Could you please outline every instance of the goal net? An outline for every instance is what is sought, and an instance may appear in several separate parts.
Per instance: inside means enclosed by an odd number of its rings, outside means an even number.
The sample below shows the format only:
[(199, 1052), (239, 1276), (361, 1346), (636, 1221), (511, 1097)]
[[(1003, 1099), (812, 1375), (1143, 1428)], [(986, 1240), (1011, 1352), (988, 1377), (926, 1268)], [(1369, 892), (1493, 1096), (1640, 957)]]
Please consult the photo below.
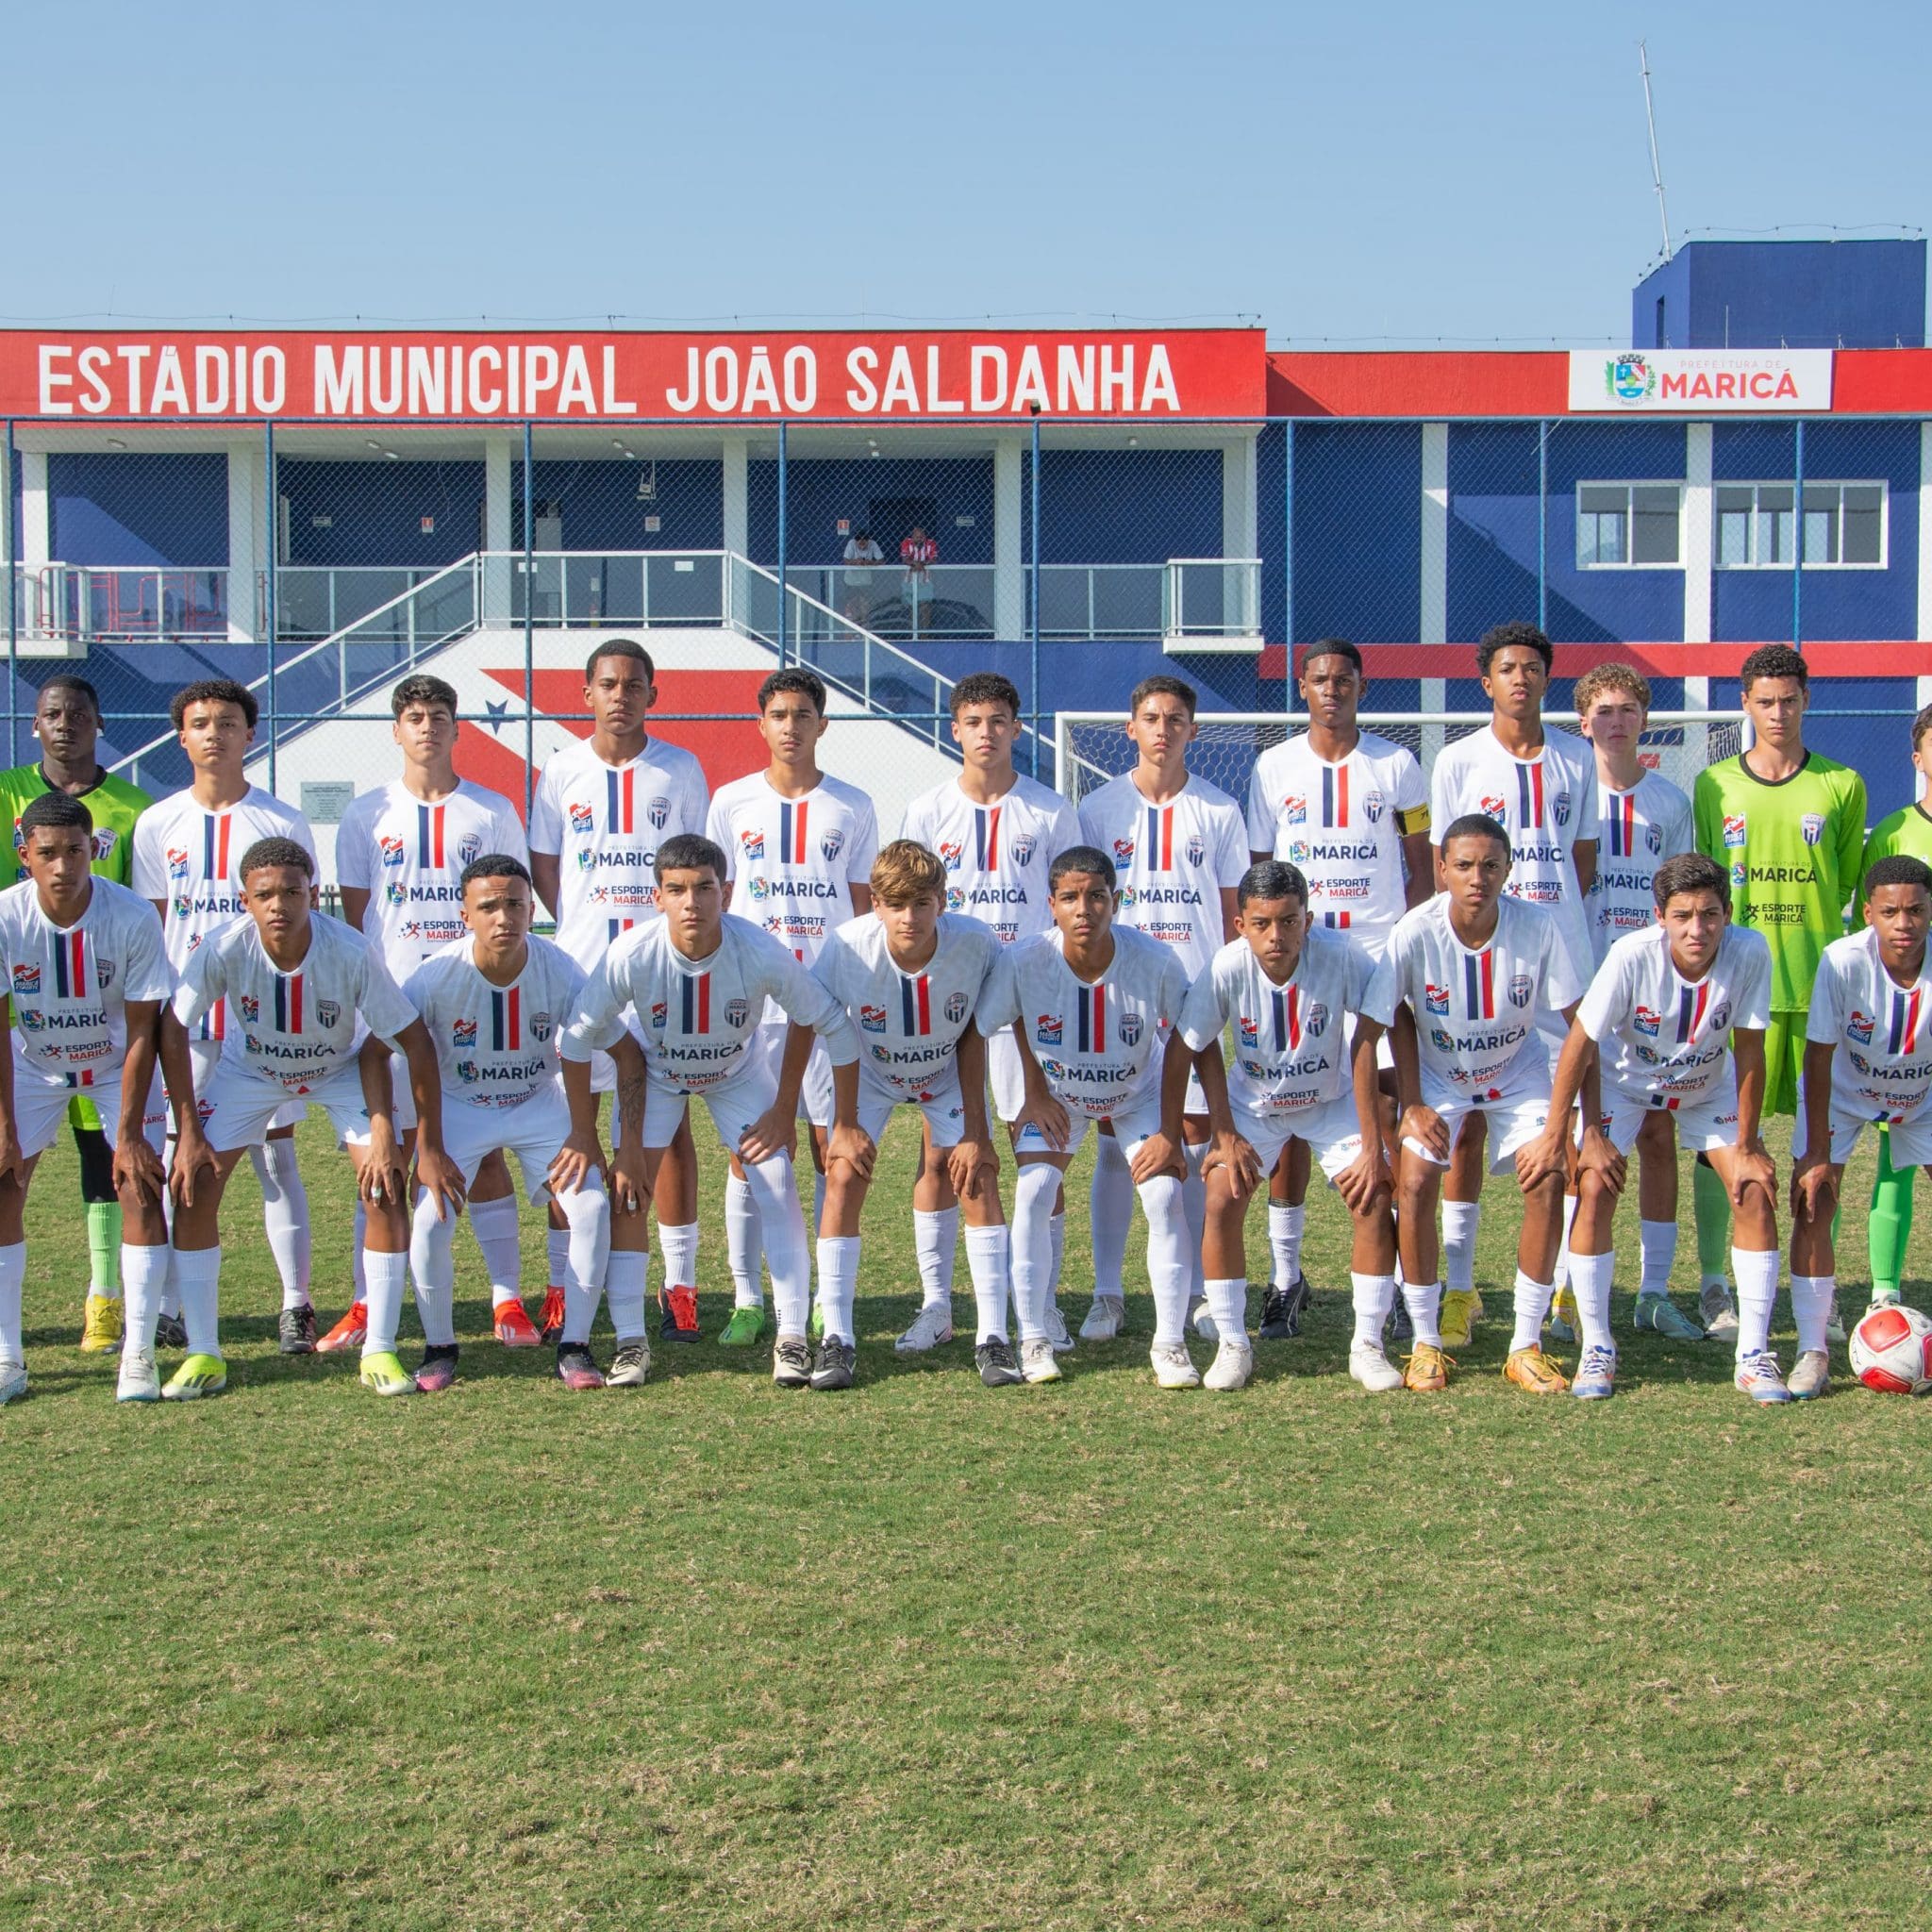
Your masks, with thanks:
[[(1260, 753), (1307, 729), (1307, 720), (1272, 713), (1201, 713), (1196, 737), (1189, 751), (1189, 769), (1244, 805), (1252, 768)], [(1744, 749), (1741, 711), (1652, 711), (1641, 749), (1641, 761), (1690, 794), (1696, 773)], [(1100, 784), (1133, 768), (1137, 754), (1124, 734), (1124, 714), (1063, 711), (1057, 713), (1058, 789), (1074, 802)], [(1490, 724), (1488, 711), (1420, 717), (1412, 712), (1361, 712), (1357, 722), (1363, 728), (1415, 751), (1426, 774), (1441, 746)], [(1547, 723), (1574, 731), (1575, 714), (1545, 713)]]

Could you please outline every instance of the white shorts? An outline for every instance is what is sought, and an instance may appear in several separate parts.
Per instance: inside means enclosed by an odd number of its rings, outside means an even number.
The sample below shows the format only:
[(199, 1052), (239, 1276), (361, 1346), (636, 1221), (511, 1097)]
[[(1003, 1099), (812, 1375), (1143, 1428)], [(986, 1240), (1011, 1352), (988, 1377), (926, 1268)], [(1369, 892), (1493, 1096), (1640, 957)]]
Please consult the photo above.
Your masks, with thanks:
[[(1546, 1129), (1551, 1093), (1547, 1079), (1535, 1079), (1500, 1091), (1492, 1099), (1439, 1088), (1424, 1078), (1422, 1096), (1424, 1104), (1436, 1112), (1448, 1129), (1452, 1155), (1466, 1122), (1478, 1111), (1490, 1121), (1489, 1172), (1500, 1173), (1513, 1168), (1515, 1153)], [(1402, 1146), (1441, 1168), (1449, 1166), (1411, 1138), (1405, 1136)], [(1534, 1071), (1540, 1074), (1545, 1071), (1539, 1062)]]
[(1740, 1111), (1734, 1078), (1684, 1106), (1658, 1096), (1634, 1095), (1607, 1087), (1604, 1093), (1603, 1130), (1620, 1154), (1629, 1154), (1647, 1118), (1664, 1112), (1675, 1126), (1679, 1145), (1696, 1154), (1737, 1146)]
[[(225, 1061), (198, 1095), (203, 1128), (210, 1146), (218, 1153), (260, 1144), (291, 1105), (287, 1091), (277, 1085), (245, 1074)], [(340, 1141), (350, 1146), (367, 1145), (371, 1134), (358, 1067), (353, 1062), (339, 1069), (294, 1102), (299, 1121), (306, 1107), (319, 1106), (326, 1111)]]
[(934, 1150), (955, 1148), (963, 1137), (964, 1108), (956, 1066), (948, 1068), (943, 1077), (916, 1093), (906, 1092), (867, 1077), (861, 1070), (857, 1121), (862, 1131), (877, 1145), (899, 1107), (916, 1108), (922, 1116)]
[[(1894, 1170), (1932, 1165), (1932, 1108), (1923, 1108), (1909, 1121), (1893, 1123), (1851, 1114), (1834, 1106), (1829, 1115), (1830, 1160), (1836, 1166), (1847, 1162), (1866, 1126), (1888, 1125), (1890, 1161)], [(1798, 1086), (1797, 1115), (1793, 1134), (1792, 1161), (1803, 1158), (1807, 1151), (1807, 1127), (1802, 1079)]]
[[(830, 1064), (823, 1039), (815, 1040), (800, 1090), (798, 1118), (821, 1129), (829, 1129), (833, 1120), (834, 1090)], [(762, 1024), (753, 1038), (751, 1054), (763, 1057), (775, 1093), (790, 1023)]]
[(668, 1146), (690, 1102), (704, 1102), (724, 1152), (735, 1156), (743, 1132), (771, 1108), (776, 1095), (775, 1078), (754, 1047), (728, 1077), (704, 1091), (690, 1093), (653, 1077), (647, 1082), (643, 1145), (652, 1151)]
[(1001, 1122), (1011, 1124), (1024, 1104), (1024, 1077), (1020, 1047), (1008, 1027), (986, 1041), (988, 1079), (995, 1113)]
[[(224, 1041), (190, 1039), (191, 1068), (195, 1092), (200, 1100), (205, 1101), (216, 1069), (224, 1063), (225, 1050)], [(294, 1127), (305, 1117), (306, 1108), (300, 1101), (285, 1104), (271, 1125), (277, 1129)], [(171, 1116), (169, 1131), (173, 1132)]]
[(534, 1205), (544, 1206), (551, 1197), (546, 1179), (547, 1170), (570, 1132), (569, 1108), (559, 1079), (538, 1089), (514, 1108), (497, 1108), (474, 1106), (447, 1089), (443, 1090), (442, 1130), (444, 1151), (470, 1184), (487, 1155), (500, 1151), (515, 1154), (523, 1175), (526, 1196)]
[[(1141, 1142), (1160, 1129), (1160, 1108), (1158, 1086), (1143, 1087), (1108, 1119), (1120, 1147), (1129, 1158)], [(1098, 1124), (1080, 1111), (1066, 1108), (1070, 1129), (1066, 1145), (1056, 1151), (1031, 1123), (1018, 1136), (1013, 1145), (1018, 1156), (1061, 1153), (1071, 1158), (1084, 1142), (1089, 1127)]]
[(1283, 1149), (1291, 1138), (1307, 1142), (1329, 1182), (1359, 1157), (1363, 1146), (1352, 1091), (1312, 1107), (1260, 1115), (1238, 1107), (1233, 1109), (1236, 1129), (1256, 1150), (1266, 1174), (1272, 1174)]
[[(14, 1125), (23, 1158), (31, 1158), (43, 1152), (54, 1141), (76, 1094), (96, 1102), (104, 1131), (111, 1141), (118, 1134), (122, 1062), (94, 1068), (95, 1079), (86, 1090), (71, 1086), (65, 1078), (50, 1079), (23, 1065), (16, 1057), (14, 1067)], [(143, 1108), (142, 1133), (158, 1155), (163, 1149), (168, 1115), (158, 1074)]]

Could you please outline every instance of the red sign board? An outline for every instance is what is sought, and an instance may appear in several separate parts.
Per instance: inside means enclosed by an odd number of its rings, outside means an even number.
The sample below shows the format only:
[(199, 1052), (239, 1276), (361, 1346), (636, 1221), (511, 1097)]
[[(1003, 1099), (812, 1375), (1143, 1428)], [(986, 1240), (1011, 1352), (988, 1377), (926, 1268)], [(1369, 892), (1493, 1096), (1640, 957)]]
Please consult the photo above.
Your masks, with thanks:
[(69, 332), (0, 331), (0, 414), (30, 419), (196, 421), (270, 417), (379, 424), (481, 420), (1031, 420), (1256, 419), (1266, 413), (1267, 364), (1261, 330), (1019, 332), (685, 334)]

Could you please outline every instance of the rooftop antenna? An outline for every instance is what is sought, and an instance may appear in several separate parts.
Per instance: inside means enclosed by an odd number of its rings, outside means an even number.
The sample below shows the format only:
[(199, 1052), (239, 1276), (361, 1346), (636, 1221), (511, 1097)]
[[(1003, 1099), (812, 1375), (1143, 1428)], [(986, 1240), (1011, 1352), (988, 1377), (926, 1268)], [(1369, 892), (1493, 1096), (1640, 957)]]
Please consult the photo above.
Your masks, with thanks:
[(1647, 49), (1644, 42), (1639, 41), (1640, 61), (1645, 103), (1653, 174), (1662, 229), (1662, 246), (1663, 261), (1669, 264), (1673, 257), (1664, 189), (1658, 155), (1650, 72), (1647, 60)]

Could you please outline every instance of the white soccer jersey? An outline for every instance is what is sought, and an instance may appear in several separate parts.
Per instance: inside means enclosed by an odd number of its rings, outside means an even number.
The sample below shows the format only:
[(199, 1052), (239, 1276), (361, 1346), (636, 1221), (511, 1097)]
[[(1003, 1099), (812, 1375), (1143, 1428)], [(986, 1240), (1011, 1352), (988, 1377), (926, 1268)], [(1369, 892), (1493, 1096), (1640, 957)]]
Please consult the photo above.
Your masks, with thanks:
[(486, 978), (475, 962), (475, 941), (468, 936), (422, 963), (404, 984), (403, 994), (424, 1021), (437, 1053), (444, 1098), (480, 1108), (507, 1109), (520, 1106), (537, 1092), (554, 1093), (558, 1066), (558, 1038), (575, 1012), (586, 974), (572, 958), (549, 941), (531, 934), (525, 966), (511, 985), (502, 988)]
[(1596, 771), (1593, 749), (1580, 736), (1547, 728), (1542, 751), (1533, 759), (1519, 759), (1506, 750), (1487, 725), (1444, 748), (1433, 767), (1431, 795), (1432, 838), (1439, 845), (1450, 824), (1464, 814), (1482, 813), (1501, 823), (1511, 841), (1512, 863), (1506, 891), (1547, 909), (1557, 921), (1580, 986), (1594, 963), (1574, 858), (1575, 844), (1599, 840)]
[(364, 1028), (391, 1042), (417, 1017), (370, 941), (337, 919), (318, 914), (310, 916), (310, 945), (300, 966), (285, 974), (268, 959), (252, 919), (235, 920), (197, 949), (174, 997), (175, 1015), (191, 1033), (219, 1000), (229, 1002), (230, 1024), (223, 1059), (228, 1068), (275, 1083), (295, 1096), (306, 1093), (356, 1060)]
[(1391, 981), (1369, 995), (1377, 1007), (1409, 1004), (1418, 1032), (1422, 1071), (1437, 1087), (1479, 1097), (1495, 1097), (1531, 1071), (1547, 1075), (1547, 1055), (1535, 1031), (1539, 1011), (1559, 1011), (1577, 1002), (1586, 989), (1555, 922), (1539, 905), (1505, 896), (1498, 903), (1496, 926), (1488, 944), (1472, 950), (1455, 937), (1446, 893), (1408, 912), (1396, 927), (1379, 971)]
[(1770, 1024), (1770, 947), (1762, 933), (1732, 924), (1724, 932), (1712, 966), (1700, 980), (1687, 981), (1676, 972), (1666, 929), (1654, 924), (1616, 940), (1579, 1006), (1578, 1017), (1589, 1038), (1598, 1042), (1605, 1082), (1633, 1098), (1674, 1109), (1723, 1092), (1729, 1076), (1731, 1029), (1763, 1029)]
[[(711, 800), (706, 834), (725, 852), (734, 911), (760, 925), (808, 966), (815, 962), (829, 935), (852, 917), (851, 886), (868, 884), (878, 846), (876, 817), (871, 798), (852, 785), (826, 775), (811, 792), (794, 801), (781, 797), (759, 772), (723, 787)], [(774, 1023), (783, 1016), (768, 1008), (767, 1019)]]
[(340, 884), (371, 893), (361, 930), (380, 946), (391, 975), (401, 982), (432, 955), (466, 936), (461, 918), (461, 871), (485, 853), (499, 853), (528, 861), (523, 825), (509, 799), (462, 779), (453, 793), (436, 805), (420, 800), (399, 780), (358, 795), (344, 812), (336, 836), (336, 864)]
[(560, 879), (556, 941), (590, 972), (620, 935), (656, 917), (654, 864), (658, 846), (673, 835), (703, 832), (707, 807), (707, 786), (697, 758), (681, 748), (652, 738), (637, 758), (621, 765), (607, 764), (586, 741), (562, 750), (545, 765), (534, 794), (529, 832), (531, 850), (558, 856)]
[(1429, 793), (1418, 760), (1408, 749), (1375, 734), (1364, 732), (1345, 758), (1331, 764), (1315, 754), (1306, 732), (1271, 748), (1258, 757), (1249, 784), (1246, 834), (1249, 847), (1295, 863), (1309, 883), (1309, 910), (1316, 924), (1347, 931), (1378, 950), (1407, 908), (1402, 839), (1430, 829)]
[(722, 1084), (741, 1069), (768, 998), (822, 1037), (833, 1066), (851, 1064), (857, 1058), (857, 1042), (841, 1005), (782, 944), (750, 922), (726, 913), (718, 948), (703, 960), (690, 960), (675, 950), (662, 920), (636, 928), (608, 952), (580, 991), (577, 1008), (561, 1042), (564, 1058), (584, 1061), (594, 1049), (608, 1050), (622, 1036), (624, 1008), (633, 1004), (651, 1076), (684, 1093), (702, 1093)]
[[(1393, 1021), (1389, 981), (1355, 936), (1323, 927), (1308, 929), (1293, 973), (1282, 983), (1269, 978), (1249, 941), (1240, 938), (1223, 946), (1188, 991), (1181, 1024), (1183, 1037), (1195, 1053), (1218, 1049), (1224, 1030), (1233, 1024), (1236, 1055), (1228, 1075), (1230, 1098), (1238, 1108), (1269, 1117), (1314, 1108), (1338, 1098), (1350, 1088), (1349, 1014), (1364, 1014), (1386, 1027)], [(1384, 1002), (1379, 1008), (1367, 1004), (1372, 996)]]
[(1063, 937), (1056, 928), (1004, 956), (983, 996), (978, 1024), (989, 1038), (1018, 1022), (1053, 1093), (1067, 1108), (1091, 1119), (1104, 1119), (1158, 1094), (1162, 1049), (1181, 1016), (1189, 977), (1172, 949), (1132, 928), (1113, 927), (1114, 957), (1098, 982), (1079, 979), (1064, 960)]
[(947, 870), (946, 908), (982, 921), (1006, 944), (1048, 931), (1052, 925), (1047, 882), (1050, 862), (1061, 852), (1082, 842), (1078, 818), (1069, 801), (1028, 777), (1017, 776), (1011, 789), (991, 806), (974, 803), (951, 780), (912, 800), (907, 809), (901, 835), (936, 852)]
[(1115, 865), (1121, 896), (1116, 921), (1173, 947), (1190, 979), (1204, 970), (1224, 939), (1221, 890), (1236, 888), (1248, 864), (1242, 816), (1231, 798), (1198, 777), (1191, 777), (1181, 792), (1165, 806), (1150, 805), (1129, 775), (1119, 776), (1081, 799), (1078, 815), (1082, 840), (1108, 854)]
[(38, 886), (30, 879), (0, 891), (0, 942), (13, 1010), (15, 1066), (80, 1090), (93, 1087), (118, 1069), (125, 1050), (125, 1003), (167, 1000), (175, 990), (175, 976), (164, 954), (160, 924), (151, 905), (137, 893), (103, 878), (94, 877), (87, 907), (73, 926), (57, 927), (41, 908)]
[[(180, 975), (208, 935), (244, 914), (238, 863), (251, 845), (271, 836), (291, 839), (314, 856), (314, 838), (304, 814), (253, 785), (236, 805), (219, 811), (207, 810), (185, 790), (155, 804), (136, 823), (131, 887), (143, 898), (164, 902), (163, 935), (168, 959)], [(226, 1038), (228, 1015), (219, 1002), (200, 1016), (192, 1031), (197, 1039), (220, 1041)]]
[(1880, 958), (1876, 933), (1868, 928), (1827, 944), (1814, 982), (1807, 1026), (1807, 1041), (1833, 1044), (1832, 1102), (1835, 1109), (1857, 1119), (1900, 1124), (1921, 1117), (1932, 1087), (1932, 961), (1929, 958), (1913, 985), (1905, 989), (1892, 980)]
[(815, 975), (841, 1004), (857, 1028), (863, 1074), (906, 1098), (918, 1097), (953, 1071), (958, 1041), (972, 1018), (1002, 949), (988, 927), (960, 914), (941, 914), (933, 958), (916, 972), (902, 971), (891, 958), (885, 925), (871, 913), (849, 921), (833, 933), (816, 961)]
[(1656, 924), (1652, 882), (1657, 866), (1666, 858), (1695, 850), (1691, 806), (1684, 792), (1657, 773), (1646, 771), (1629, 791), (1618, 791), (1599, 778), (1597, 792), (1599, 837), (1595, 877), (1585, 904), (1594, 958), (1600, 966), (1620, 936)]

